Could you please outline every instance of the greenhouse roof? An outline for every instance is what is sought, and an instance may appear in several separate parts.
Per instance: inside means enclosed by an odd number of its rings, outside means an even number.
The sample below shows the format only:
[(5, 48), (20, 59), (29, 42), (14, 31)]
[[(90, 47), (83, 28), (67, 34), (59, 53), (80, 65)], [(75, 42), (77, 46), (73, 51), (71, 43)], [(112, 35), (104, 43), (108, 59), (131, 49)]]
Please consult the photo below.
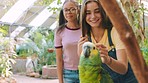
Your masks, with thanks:
[[(37, 28), (35, 27), (46, 27), (52, 29), (54, 29), (55, 28), (57, 23), (57, 19), (58, 13), (54, 13), (54, 12), (49, 10), (48, 8), (51, 7), (60, 7), (60, 5), (56, 5), (56, 0), (52, 2), (52, 3), (47, 6), (48, 5), (42, 5), (40, 4), (41, 0), (0, 0), (1, 4), (0, 2), (0, 24), (5, 24), (10, 26), (10, 37), (16, 37), (16, 35), (19, 35), (21, 31), (25, 30), (26, 29), (30, 29), (28, 30), (35, 29)], [(25, 38), (26, 37), (28, 36), (27, 33), (24, 33)], [(65, 0), (61, 0), (62, 2)]]

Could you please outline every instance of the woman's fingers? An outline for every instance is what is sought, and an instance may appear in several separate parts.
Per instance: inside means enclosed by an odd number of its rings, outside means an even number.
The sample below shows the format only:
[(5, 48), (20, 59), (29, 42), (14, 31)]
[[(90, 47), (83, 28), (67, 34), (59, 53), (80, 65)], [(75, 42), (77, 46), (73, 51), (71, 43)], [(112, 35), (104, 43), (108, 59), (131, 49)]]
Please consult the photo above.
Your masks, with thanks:
[(107, 55), (108, 54), (108, 50), (106, 46), (102, 44), (98, 43), (97, 42), (96, 46), (99, 50), (101, 54), (103, 54)]
[(106, 48), (106, 46), (100, 43), (94, 44), (97, 46), (95, 47), (102, 48)]
[(105, 45), (98, 43), (97, 42), (96, 46), (99, 50), (100, 52), (100, 56), (103, 63), (108, 63), (109, 58), (108, 51), (107, 47)]
[(108, 51), (107, 48), (100, 48), (99, 51), (100, 49), (100, 54), (108, 55)]
[(79, 41), (78, 40), (79, 44), (83, 44), (84, 42), (88, 41), (88, 37), (86, 35), (85, 37), (81, 37)]

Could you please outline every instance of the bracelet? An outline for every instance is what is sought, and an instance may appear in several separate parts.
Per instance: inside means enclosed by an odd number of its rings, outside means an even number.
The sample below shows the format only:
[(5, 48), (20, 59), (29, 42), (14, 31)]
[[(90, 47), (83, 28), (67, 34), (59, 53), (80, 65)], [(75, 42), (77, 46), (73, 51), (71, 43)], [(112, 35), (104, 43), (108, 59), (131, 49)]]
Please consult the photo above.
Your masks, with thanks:
[(112, 64), (112, 58), (110, 57), (109, 56), (110, 60), (107, 64), (110, 65)]

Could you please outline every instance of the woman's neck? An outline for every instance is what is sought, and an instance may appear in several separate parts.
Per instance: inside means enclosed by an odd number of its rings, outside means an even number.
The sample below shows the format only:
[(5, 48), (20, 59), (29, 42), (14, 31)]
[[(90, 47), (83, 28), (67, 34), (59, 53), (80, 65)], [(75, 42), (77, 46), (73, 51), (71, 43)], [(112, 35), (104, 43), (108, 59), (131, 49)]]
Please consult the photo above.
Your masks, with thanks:
[(79, 26), (77, 22), (67, 22), (67, 24), (66, 24), (68, 28), (75, 29), (75, 28), (79, 28)]
[(92, 34), (96, 42), (99, 42), (102, 38), (104, 34), (105, 30), (104, 28), (92, 28)]

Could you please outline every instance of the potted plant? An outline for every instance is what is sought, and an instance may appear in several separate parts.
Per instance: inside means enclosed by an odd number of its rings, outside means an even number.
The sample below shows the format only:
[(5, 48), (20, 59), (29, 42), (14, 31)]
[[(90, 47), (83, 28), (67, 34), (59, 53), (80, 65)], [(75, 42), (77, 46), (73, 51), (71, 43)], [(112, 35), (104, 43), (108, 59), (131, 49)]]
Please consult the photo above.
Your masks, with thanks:
[[(23, 38), (23, 39), (22, 41), (21, 39), (16, 39), (17, 42), (15, 52), (16, 50), (17, 56), (17, 58), (15, 59), (17, 63), (14, 65), (13, 66), (13, 72), (20, 73), (28, 73), (29, 72), (28, 69), (29, 69), (28, 66), (28, 59), (31, 59), (33, 61), (35, 59), (37, 59), (38, 48), (34, 42), (28, 38)], [(34, 65), (33, 65), (34, 66), (30, 68), (30, 72), (32, 69), (32, 71), (36, 71), (34, 70), (36, 69)], [(30, 60), (31, 64), (32, 65), (32, 63)], [(21, 42), (20, 44), (20, 40), (21, 40)]]

